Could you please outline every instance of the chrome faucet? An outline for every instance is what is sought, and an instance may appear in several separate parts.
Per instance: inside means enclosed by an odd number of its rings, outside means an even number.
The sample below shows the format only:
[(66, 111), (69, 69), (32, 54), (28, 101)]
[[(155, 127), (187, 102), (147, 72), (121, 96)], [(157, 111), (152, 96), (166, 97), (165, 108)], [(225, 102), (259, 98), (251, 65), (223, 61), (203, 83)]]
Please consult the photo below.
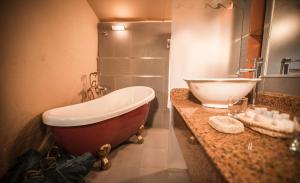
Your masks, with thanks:
[(288, 74), (289, 68), (289, 66), (292, 61), (292, 59), (287, 57), (285, 59), (284, 57), (281, 61), (280, 72), (280, 74), (284, 74), (282, 75), (287, 74)]
[(254, 78), (259, 78), (260, 77), (263, 70), (263, 66), (264, 62), (263, 63), (263, 58), (259, 57), (261, 58), (257, 58), (255, 61), (255, 71)]
[(263, 67), (263, 58), (259, 57), (261, 58), (256, 58), (254, 64), (254, 68), (239, 68), (239, 69), (237, 73), (239, 75), (241, 74), (239, 73), (254, 72), (253, 78), (259, 78), (261, 74)]
[(296, 68), (291, 68), (294, 63), (296, 64), (296, 62), (300, 62), (300, 60), (292, 60), (291, 58), (285, 57), (287, 58), (283, 58), (281, 61), (280, 72), (280, 74), (284, 75), (289, 74), (289, 73), (294, 71), (295, 72), (299, 72), (300, 69), (298, 64), (298, 68), (296, 65)]
[[(254, 68), (240, 68), (237, 73), (238, 75), (239, 77), (240, 75), (240, 73), (253, 72), (254, 72), (253, 77), (254, 78), (258, 78), (260, 77), (263, 70), (263, 58), (259, 57), (260, 58), (256, 58), (254, 64)], [(253, 89), (252, 92), (252, 99), (251, 103), (254, 105), (255, 105), (257, 93), (257, 84), (256, 84)]]

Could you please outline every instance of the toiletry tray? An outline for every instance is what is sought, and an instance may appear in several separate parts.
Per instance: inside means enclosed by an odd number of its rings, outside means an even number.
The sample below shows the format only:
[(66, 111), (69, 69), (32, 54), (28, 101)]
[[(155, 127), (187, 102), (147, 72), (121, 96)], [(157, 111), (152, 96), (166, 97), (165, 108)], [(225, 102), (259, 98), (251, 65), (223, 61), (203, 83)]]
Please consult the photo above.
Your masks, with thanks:
[(250, 118), (245, 115), (245, 113), (238, 113), (240, 114), (236, 114), (235, 117), (236, 118), (241, 121), (248, 127), (251, 129), (260, 133), (263, 134), (273, 137), (284, 138), (291, 138), (292, 134), (292, 131), (278, 128), (276, 126), (268, 125), (265, 124)]

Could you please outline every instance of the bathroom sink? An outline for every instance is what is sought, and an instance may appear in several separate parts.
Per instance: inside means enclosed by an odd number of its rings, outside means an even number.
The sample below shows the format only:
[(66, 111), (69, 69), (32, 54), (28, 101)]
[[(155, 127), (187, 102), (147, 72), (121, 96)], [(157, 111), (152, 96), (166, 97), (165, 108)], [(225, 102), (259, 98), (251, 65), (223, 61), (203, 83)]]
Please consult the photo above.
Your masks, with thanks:
[(198, 79), (184, 79), (187, 83), (191, 92), (197, 99), (201, 101), (202, 105), (206, 107), (219, 108), (228, 108), (228, 104), (230, 100), (236, 100), (240, 99), (250, 93), (253, 88), (260, 79), (258, 78), (253, 79), (249, 78), (202, 78)]

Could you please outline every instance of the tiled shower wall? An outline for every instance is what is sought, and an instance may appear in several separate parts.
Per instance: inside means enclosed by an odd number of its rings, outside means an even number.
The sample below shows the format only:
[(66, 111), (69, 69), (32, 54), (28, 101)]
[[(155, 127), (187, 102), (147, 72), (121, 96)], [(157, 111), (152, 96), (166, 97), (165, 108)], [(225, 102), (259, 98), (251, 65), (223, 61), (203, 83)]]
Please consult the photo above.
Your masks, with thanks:
[[(152, 102), (149, 116), (146, 125), (148, 126), (162, 128), (168, 128), (168, 111), (167, 107), (168, 85), (168, 75), (169, 55), (168, 40), (171, 36), (171, 22), (127, 22), (125, 23), (99, 23), (98, 27), (99, 37), (99, 48), (98, 71), (100, 74), (100, 84), (112, 91), (129, 86), (138, 86), (136, 85), (149, 86), (155, 90), (156, 97), (154, 101)], [(126, 26), (126, 31), (112, 31), (111, 25), (121, 24)]]

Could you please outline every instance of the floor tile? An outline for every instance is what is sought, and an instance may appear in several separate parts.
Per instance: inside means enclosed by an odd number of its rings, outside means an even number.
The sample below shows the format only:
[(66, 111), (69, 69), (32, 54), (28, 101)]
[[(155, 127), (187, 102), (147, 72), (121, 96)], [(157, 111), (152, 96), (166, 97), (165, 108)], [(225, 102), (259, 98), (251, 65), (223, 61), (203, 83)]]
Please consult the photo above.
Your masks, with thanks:
[(141, 168), (139, 171), (138, 183), (168, 183), (168, 171), (166, 169), (152, 168)]
[(137, 181), (138, 175), (139, 177), (138, 171), (140, 171), (136, 168), (129, 168), (125, 167), (119, 168), (120, 167), (112, 169), (104, 179), (104, 182), (107, 183), (136, 183)]
[(162, 149), (148, 148), (144, 148), (143, 151), (142, 155), (141, 168), (166, 168), (167, 166), (167, 153), (168, 153), (167, 149)]
[(189, 176), (187, 170), (177, 170), (175, 171), (169, 170), (168, 173), (169, 178), (168, 176), (169, 183), (191, 183), (190, 177)]
[(144, 134), (147, 138), (148, 135), (158, 134), (156, 133), (163, 134), (168, 134), (169, 130), (165, 128), (149, 128), (145, 130), (143, 136)]
[(112, 166), (109, 170), (103, 171), (93, 170), (87, 175), (85, 179), (87, 183), (178, 183), (190, 183), (188, 173), (184, 170), (180, 171), (176, 170), (169, 171), (167, 168), (168, 152), (168, 142), (169, 134), (168, 129), (151, 128), (153, 129), (146, 129), (143, 134), (145, 141), (143, 144), (137, 144), (130, 142), (125, 143), (120, 146), (116, 148), (109, 154), (109, 158), (112, 162)]
[(142, 149), (140, 150), (125, 150), (120, 153), (118, 153), (116, 157), (112, 161), (112, 166), (125, 167), (134, 167), (139, 168), (141, 163), (142, 153)]
[(164, 131), (160, 132), (151, 131), (153, 132), (148, 133), (146, 137), (145, 136), (144, 147), (149, 148), (168, 148), (168, 138), (169, 134)]
[(91, 170), (87, 176), (85, 178), (85, 182), (88, 183), (92, 183), (103, 182), (108, 173), (107, 171), (93, 170)]

